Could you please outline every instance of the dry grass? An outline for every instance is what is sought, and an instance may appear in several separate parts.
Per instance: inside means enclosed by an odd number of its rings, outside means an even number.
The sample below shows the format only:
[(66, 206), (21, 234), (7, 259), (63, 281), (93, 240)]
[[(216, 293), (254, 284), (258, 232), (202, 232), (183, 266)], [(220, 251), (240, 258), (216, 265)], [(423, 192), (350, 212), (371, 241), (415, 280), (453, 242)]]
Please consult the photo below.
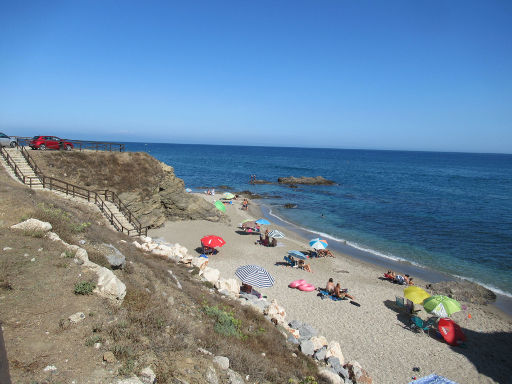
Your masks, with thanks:
[(101, 152), (86, 151), (80, 152), (76, 151), (70, 152), (48, 152), (31, 151), (30, 153), (43, 171), (47, 175), (62, 179), (77, 185), (92, 189), (109, 189), (120, 193), (138, 190), (144, 194), (153, 193), (163, 175), (160, 165), (156, 160), (146, 153), (116, 152)]

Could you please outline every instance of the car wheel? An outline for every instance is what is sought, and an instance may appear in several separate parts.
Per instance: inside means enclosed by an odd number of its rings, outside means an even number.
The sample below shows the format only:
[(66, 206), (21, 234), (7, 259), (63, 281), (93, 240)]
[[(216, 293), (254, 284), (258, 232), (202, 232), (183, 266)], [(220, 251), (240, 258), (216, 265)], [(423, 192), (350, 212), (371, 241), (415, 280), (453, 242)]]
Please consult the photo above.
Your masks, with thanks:
[(40, 150), (46, 150), (47, 149), (45, 144), (41, 144), (39, 147)]
[(17, 142), (13, 141), (11, 143), (10, 141), (10, 146), (11, 148), (15, 148), (17, 146)]
[(69, 145), (66, 145), (65, 149), (68, 151), (70, 151), (74, 148), (72, 146), (68, 144)]

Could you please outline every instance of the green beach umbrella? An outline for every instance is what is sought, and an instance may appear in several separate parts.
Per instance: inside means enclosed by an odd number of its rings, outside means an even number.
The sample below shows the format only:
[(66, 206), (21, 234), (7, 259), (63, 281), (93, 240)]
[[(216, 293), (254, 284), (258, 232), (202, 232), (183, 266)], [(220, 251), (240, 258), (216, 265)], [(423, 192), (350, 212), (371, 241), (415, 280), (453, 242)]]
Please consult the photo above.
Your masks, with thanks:
[(222, 202), (220, 201), (215, 201), (214, 205), (215, 205), (216, 208), (223, 212), (226, 212), (226, 208)]
[(226, 199), (231, 199), (235, 198), (235, 195), (231, 193), (227, 192), (225, 192), (224, 194), (223, 192), (223, 197)]
[(462, 309), (460, 303), (454, 299), (443, 295), (435, 295), (425, 299), (423, 302), (423, 306), (428, 313), (432, 313), (439, 317), (447, 317), (454, 313), (459, 311)]

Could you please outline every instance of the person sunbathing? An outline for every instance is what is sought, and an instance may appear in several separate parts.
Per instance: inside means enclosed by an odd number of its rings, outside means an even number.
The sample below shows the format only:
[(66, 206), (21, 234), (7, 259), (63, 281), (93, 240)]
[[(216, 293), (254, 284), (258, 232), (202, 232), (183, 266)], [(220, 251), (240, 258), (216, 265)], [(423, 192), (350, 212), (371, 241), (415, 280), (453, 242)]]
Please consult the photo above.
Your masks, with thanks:
[(334, 281), (333, 283), (333, 278), (329, 278), (328, 282), (327, 282), (325, 290), (330, 293), (333, 293), (335, 286)]
[(300, 268), (308, 272), (309, 272), (313, 273), (312, 272), (311, 268), (309, 264), (305, 264), (304, 260), (300, 260), (298, 265), (299, 267)]
[(346, 297), (352, 300), (354, 300), (354, 297), (349, 294), (344, 290), (341, 289), (340, 283), (337, 283), (332, 294), (335, 298), (336, 297), (343, 299)]

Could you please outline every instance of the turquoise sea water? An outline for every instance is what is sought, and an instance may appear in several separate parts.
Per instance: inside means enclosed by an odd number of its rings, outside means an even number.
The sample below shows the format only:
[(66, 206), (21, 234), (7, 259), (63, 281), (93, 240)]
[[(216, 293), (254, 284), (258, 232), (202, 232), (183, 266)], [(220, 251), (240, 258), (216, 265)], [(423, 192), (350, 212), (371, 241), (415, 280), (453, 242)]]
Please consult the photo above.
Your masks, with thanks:
[[(355, 248), (362, 249), (380, 257), (406, 261), (478, 282), (502, 294), (512, 296), (512, 155), (387, 151), (257, 147), (128, 143), (126, 148), (131, 151), (146, 151), (158, 159), (174, 167), (176, 175), (185, 181), (186, 186), (194, 189), (227, 185), (234, 190), (249, 190), (255, 193), (279, 196), (262, 200), (272, 213), (297, 226), (319, 232), (334, 241), (346, 242)], [(280, 185), (249, 185), (250, 174), (256, 174), (258, 179), (274, 181), (283, 176), (322, 176), (337, 182), (337, 186), (305, 186), (295, 189)], [(284, 203), (298, 204), (296, 209), (284, 209)]]

